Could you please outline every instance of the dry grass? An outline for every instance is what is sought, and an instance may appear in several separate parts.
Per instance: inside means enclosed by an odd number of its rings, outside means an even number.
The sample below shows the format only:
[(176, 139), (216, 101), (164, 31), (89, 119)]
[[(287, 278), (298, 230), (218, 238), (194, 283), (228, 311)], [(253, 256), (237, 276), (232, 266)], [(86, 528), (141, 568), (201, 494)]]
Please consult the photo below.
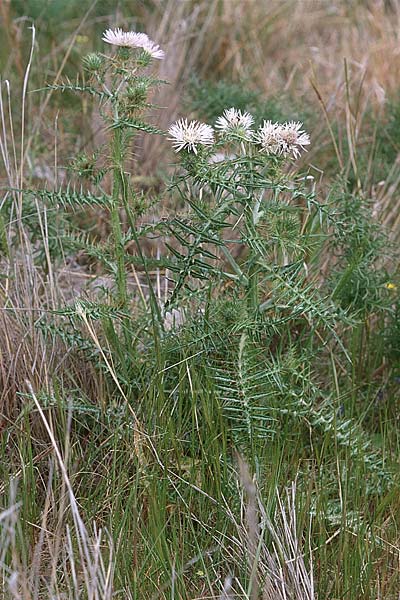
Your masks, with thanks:
[[(341, 135), (345, 146), (351, 133), (352, 143), (357, 142), (365, 111), (371, 108), (377, 114), (384, 108), (386, 99), (397, 93), (400, 64), (400, 4), (384, 0), (367, 1), (281, 0), (260, 3), (255, 0), (214, 0), (206, 2), (172, 0), (158, 1), (137, 5), (135, 23), (139, 22), (167, 50), (167, 60), (161, 64), (159, 75), (170, 82), (153, 100), (167, 110), (157, 111), (157, 124), (165, 127), (184, 112), (182, 100), (188, 78), (194, 74), (213, 80), (245, 81), (264, 98), (280, 97), (282, 93), (294, 99), (298, 105), (317, 115), (312, 133), (313, 145), (310, 159), (330, 144), (325, 120), (341, 122)], [(98, 21), (95, 7), (90, 7), (77, 24), (76, 28), (52, 50), (51, 57), (37, 57), (37, 65), (43, 74), (42, 83), (59, 81), (71, 56), (78, 35), (88, 33)], [(4, 77), (13, 72), (21, 73), (26, 42), (26, 20), (14, 20), (10, 3), (2, 3), (2, 20), (14, 52), (3, 69)], [(147, 175), (164, 162), (165, 144), (157, 138), (145, 139), (136, 156), (140, 158), (142, 172)], [(34, 132), (54, 126), (55, 116), (48, 110), (51, 92), (37, 108), (32, 107), (35, 114)], [(123, 11), (101, 18), (105, 26), (127, 23)], [(61, 157), (64, 143), (71, 144), (69, 136), (64, 139), (61, 128), (59, 143)], [(88, 142), (87, 131), (84, 138), (76, 138), (75, 148)], [(97, 125), (94, 121), (92, 135), (96, 133)]]
[[(386, 98), (395, 95), (398, 90), (398, 73), (400, 69), (400, 5), (379, 0), (372, 2), (323, 1), (273, 0), (269, 2), (257, 2), (253, 0), (214, 0), (210, 2), (180, 2), (176, 0), (153, 2), (149, 10), (142, 17), (152, 35), (167, 46), (168, 58), (161, 67), (160, 76), (171, 82), (170, 86), (157, 97), (157, 103), (168, 108), (163, 113), (161, 124), (165, 127), (182, 113), (182, 98), (188, 78), (194, 73), (212, 80), (245, 81), (264, 98), (279, 97), (284, 93), (318, 116), (312, 132), (313, 148), (309, 160), (330, 144), (326, 120), (342, 123), (343, 145), (357, 142), (365, 110), (371, 108), (377, 113), (383, 109)], [(145, 142), (142, 157), (149, 173), (158, 164), (165, 147), (158, 148), (159, 141), (152, 139)], [(339, 147), (339, 164), (343, 154)]]
[(142, 17), (152, 35), (162, 42), (168, 44), (170, 68), (174, 68), (183, 77), (194, 68), (200, 75), (218, 79), (241, 80), (245, 77), (262, 93), (269, 95), (290, 91), (301, 101), (311, 101), (313, 96), (310, 79), (315, 77), (320, 83), (321, 92), (325, 98), (333, 99), (344, 84), (343, 60), (347, 60), (355, 75), (362, 75), (367, 94), (373, 102), (381, 103), (387, 94), (396, 93), (398, 86), (397, 74), (400, 66), (399, 39), (400, 7), (397, 2), (390, 3), (382, 0), (359, 2), (312, 0), (305, 2), (290, 0), (264, 2), (233, 0), (215, 0), (211, 2), (182, 3), (174, 0), (165, 2), (152, 2), (147, 12)]

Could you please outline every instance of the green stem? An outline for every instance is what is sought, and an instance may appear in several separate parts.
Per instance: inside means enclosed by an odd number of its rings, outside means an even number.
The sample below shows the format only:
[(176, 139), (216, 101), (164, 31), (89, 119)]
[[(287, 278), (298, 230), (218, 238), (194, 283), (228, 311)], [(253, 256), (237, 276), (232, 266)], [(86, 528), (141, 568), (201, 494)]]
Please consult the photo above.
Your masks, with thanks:
[(149, 292), (151, 311), (151, 315), (155, 349), (157, 372), (162, 373), (163, 364), (163, 355), (160, 344), (160, 329), (164, 330), (164, 321), (159, 302), (153, 288), (153, 284), (148, 269), (146, 258), (143, 253), (136, 227), (136, 223), (129, 205), (128, 189), (128, 181), (122, 168), (119, 174), (123, 202), (130, 227), (144, 270), (147, 280)]
[(113, 136), (112, 147), (114, 164), (113, 175), (113, 187), (112, 191), (113, 205), (111, 213), (111, 224), (114, 243), (115, 258), (117, 265), (117, 270), (116, 279), (117, 283), (118, 303), (122, 306), (126, 306), (127, 302), (127, 281), (125, 267), (125, 253), (122, 230), (120, 219), (120, 205), (121, 179), (120, 174), (123, 169), (124, 155), (124, 149), (121, 129), (116, 129)]
[[(259, 270), (257, 262), (258, 253), (254, 248), (250, 246), (249, 251), (249, 263), (248, 276), (247, 293), (249, 314), (256, 318), (259, 312), (259, 305), (258, 274)], [(262, 196), (256, 199), (252, 209), (250, 205), (246, 207), (246, 217), (248, 234), (252, 235), (256, 235), (256, 230), (259, 218), (259, 209)], [(251, 180), (249, 189), (249, 198), (253, 196), (253, 166), (251, 163), (250, 166)]]
[[(259, 313), (258, 274), (258, 266), (254, 262), (254, 256), (252, 256), (250, 264), (248, 274), (247, 294), (248, 300), (248, 306), (250, 314), (255, 316)], [(252, 255), (255, 253), (252, 250)]]

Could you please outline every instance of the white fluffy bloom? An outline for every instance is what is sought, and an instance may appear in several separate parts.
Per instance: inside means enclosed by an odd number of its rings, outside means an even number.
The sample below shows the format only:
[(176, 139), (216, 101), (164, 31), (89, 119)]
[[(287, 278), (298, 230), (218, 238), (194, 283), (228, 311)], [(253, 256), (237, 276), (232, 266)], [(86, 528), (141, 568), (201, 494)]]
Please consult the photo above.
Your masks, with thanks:
[(149, 39), (147, 39), (144, 43), (139, 46), (145, 51), (150, 54), (152, 58), (158, 59), (160, 60), (164, 58), (165, 54), (163, 50), (159, 46)]
[(284, 124), (280, 127), (281, 147), (282, 145), (281, 151), (284, 156), (288, 156), (292, 155), (294, 158), (298, 158), (301, 154), (301, 150), (305, 150), (305, 146), (310, 144), (310, 138), (308, 134), (300, 128), (304, 125), (300, 122), (296, 122), (292, 121)]
[(143, 47), (143, 44), (146, 44), (150, 41), (147, 34), (139, 32), (131, 32), (133, 31), (125, 32), (119, 28), (113, 30), (111, 29), (106, 30), (103, 35), (102, 40), (107, 43), (123, 47), (128, 47), (132, 48)]
[(310, 139), (309, 134), (302, 130), (302, 123), (293, 121), (282, 124), (274, 123), (270, 121), (264, 121), (263, 126), (261, 126), (254, 136), (254, 141), (261, 146), (260, 151), (269, 154), (281, 155), (286, 157), (291, 156), (297, 158), (301, 155), (301, 150), (305, 150), (305, 146), (310, 144)]
[(264, 120), (263, 124), (254, 135), (254, 141), (261, 146), (260, 151), (269, 154), (281, 155), (282, 151), (282, 143), (280, 133), (281, 125), (274, 123), (270, 120), (266, 121)]
[(220, 130), (221, 134), (228, 134), (233, 133), (248, 141), (252, 138), (253, 134), (251, 128), (254, 123), (254, 119), (251, 114), (232, 107), (224, 111), (222, 116), (218, 117), (215, 124), (216, 128)]
[(150, 54), (152, 58), (163, 59), (165, 55), (164, 51), (147, 36), (147, 34), (140, 32), (135, 32), (131, 31), (125, 32), (122, 29), (118, 28), (113, 30), (109, 29), (105, 31), (102, 38), (104, 42), (122, 47), (137, 48), (141, 48)]
[(195, 120), (188, 122), (187, 119), (180, 119), (169, 128), (168, 132), (171, 137), (167, 139), (171, 140), (176, 152), (186, 149), (197, 154), (197, 145), (210, 145), (214, 143), (214, 131), (212, 127), (208, 125)]

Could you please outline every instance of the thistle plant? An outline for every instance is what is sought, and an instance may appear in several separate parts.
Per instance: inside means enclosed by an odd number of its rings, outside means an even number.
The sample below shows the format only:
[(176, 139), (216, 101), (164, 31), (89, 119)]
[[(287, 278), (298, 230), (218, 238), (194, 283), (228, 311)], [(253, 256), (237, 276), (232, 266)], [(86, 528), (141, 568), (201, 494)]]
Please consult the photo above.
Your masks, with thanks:
[[(185, 218), (174, 218), (170, 225), (172, 233), (180, 245), (179, 249), (171, 247), (174, 260), (169, 269), (176, 274), (174, 287), (169, 300), (171, 306), (182, 302), (182, 296), (208, 298), (207, 329), (212, 331), (213, 315), (217, 312), (224, 281), (230, 285), (230, 295), (223, 319), (226, 328), (213, 334), (212, 347), (216, 348), (220, 338), (219, 352), (209, 355), (215, 372), (216, 384), (233, 427), (242, 439), (243, 431), (254, 454), (254, 443), (271, 433), (274, 409), (264, 401), (274, 395), (273, 388), (283, 371), (279, 364), (269, 367), (277, 376), (268, 380), (266, 356), (277, 343), (281, 361), (285, 361), (284, 353), (292, 348), (283, 341), (288, 339), (288, 326), (298, 327), (297, 320), (301, 317), (326, 325), (333, 330), (335, 316), (328, 302), (316, 294), (316, 285), (307, 280), (309, 275), (307, 267), (316, 234), (316, 224), (323, 215), (323, 208), (318, 205), (312, 190), (307, 190), (307, 180), (287, 172), (289, 162), (300, 154), (310, 142), (308, 134), (301, 129), (301, 124), (292, 122), (281, 124), (264, 121), (256, 131), (252, 115), (230, 107), (215, 122), (215, 131), (210, 125), (181, 119), (169, 128), (169, 137), (180, 156), (185, 173), (176, 179), (174, 186), (191, 209)], [(306, 402), (301, 398), (295, 413), (304, 415)], [(234, 306), (235, 317), (230, 325), (226, 310)], [(281, 390), (288, 403), (286, 383)], [(231, 344), (225, 343), (227, 334)]]
[[(184, 230), (195, 238), (187, 242), (188, 253), (180, 256), (182, 267), (171, 299), (172, 303), (190, 275), (202, 279), (208, 279), (216, 273), (237, 283), (244, 291), (248, 301), (249, 313), (252, 318), (265, 311), (268, 305), (266, 284), (271, 275), (279, 276), (281, 266), (287, 272), (301, 265), (307, 252), (305, 246), (298, 243), (300, 223), (298, 217), (300, 197), (309, 204), (314, 201), (311, 193), (307, 194), (301, 181), (296, 182), (287, 174), (286, 165), (291, 158), (298, 158), (310, 141), (308, 134), (301, 129), (302, 124), (293, 122), (281, 124), (264, 121), (258, 130), (254, 130), (254, 119), (251, 114), (230, 107), (215, 122), (216, 133), (210, 125), (181, 119), (170, 127), (169, 135), (175, 150), (181, 154), (182, 163), (188, 175), (198, 187), (201, 197), (208, 194), (209, 198), (208, 207), (202, 200), (189, 202), (194, 211), (193, 229), (175, 219), (175, 235), (179, 227), (182, 231), (178, 239), (183, 240)], [(241, 262), (235, 259), (230, 249), (233, 244), (239, 245), (247, 256), (246, 260)], [(287, 240), (272, 228), (290, 226), (291, 222), (293, 231)], [(230, 239), (225, 239), (222, 232), (231, 231)], [(210, 245), (219, 250), (219, 256), (210, 250)]]
[[(144, 121), (145, 113), (153, 106), (149, 101), (150, 89), (161, 82), (150, 73), (153, 62), (164, 59), (164, 51), (143, 32), (123, 31), (118, 28), (105, 30), (102, 40), (113, 47), (112, 54), (90, 53), (83, 58), (83, 67), (88, 79), (83, 85), (67, 83), (51, 87), (60, 90), (88, 94), (98, 99), (100, 115), (110, 136), (108, 152), (103, 148), (89, 156), (85, 154), (77, 157), (72, 164), (72, 168), (82, 180), (86, 180), (100, 190), (100, 197), (90, 191), (79, 193), (70, 190), (53, 194), (55, 202), (60, 203), (60, 193), (63, 205), (90, 205), (97, 204), (110, 211), (110, 218), (112, 247), (110, 251), (113, 259), (104, 261), (115, 271), (118, 304), (122, 307), (126, 306), (128, 298), (127, 287), (125, 245), (127, 240), (121, 225), (121, 212), (124, 211), (130, 227), (130, 234), (135, 242), (141, 255), (136, 232), (136, 222), (138, 214), (133, 208), (134, 204), (138, 205), (137, 196), (128, 173), (128, 162), (134, 136), (139, 131), (158, 134), (162, 132)], [(106, 194), (102, 185), (102, 180), (107, 173), (111, 173), (111, 194)], [(109, 157), (108, 163), (99, 167), (98, 160), (101, 156), (104, 162), (104, 155)], [(97, 259), (104, 258), (104, 249), (97, 252), (92, 247)], [(51, 200), (47, 192), (47, 201)]]
[[(329, 238), (335, 214), (331, 207), (318, 202), (310, 174), (297, 174), (294, 163), (311, 142), (300, 122), (276, 123), (264, 120), (256, 130), (253, 115), (230, 107), (215, 121), (215, 129), (208, 124), (180, 119), (169, 128), (169, 138), (180, 157), (183, 168), (173, 185), (189, 207), (186, 217), (175, 217), (169, 227), (180, 247), (171, 247), (173, 258), (170, 270), (176, 273), (175, 284), (169, 300), (171, 306), (181, 304), (184, 297), (201, 300), (206, 306), (202, 351), (207, 353), (209, 366), (215, 375), (215, 385), (237, 446), (249, 459), (257, 457), (263, 438), (271, 439), (294, 420), (299, 436), (303, 426), (312, 428), (315, 436), (331, 433), (339, 446), (347, 447), (353, 435), (353, 453), (369, 470), (372, 488), (376, 489), (376, 477), (386, 484), (390, 479), (379, 456), (366, 444), (364, 434), (351, 419), (336, 420), (332, 399), (324, 393), (321, 382), (315, 372), (316, 361), (321, 362), (321, 347), (314, 349), (311, 342), (316, 330), (326, 346), (339, 348), (347, 361), (351, 360), (340, 336), (341, 326), (351, 324), (351, 320), (324, 290), (319, 271), (321, 251)], [(229, 281), (228, 301), (223, 301), (223, 289)]]
[[(113, 162), (113, 180), (111, 222), (115, 245), (115, 252), (117, 267), (117, 284), (119, 303), (125, 306), (127, 298), (126, 274), (124, 256), (124, 246), (119, 214), (121, 203), (130, 215), (129, 204), (132, 188), (127, 177), (124, 166), (133, 132), (139, 129), (146, 129), (145, 125), (138, 120), (144, 109), (148, 107), (147, 100), (149, 89), (154, 82), (149, 76), (141, 74), (141, 70), (149, 65), (153, 59), (164, 59), (164, 52), (143, 33), (131, 32), (124, 32), (120, 29), (106, 31), (103, 37), (104, 41), (118, 48), (116, 54), (110, 58), (105, 58), (100, 70), (91, 71), (92, 75), (99, 86), (99, 91), (106, 94), (108, 112), (103, 111), (104, 119), (113, 129), (113, 133), (111, 145), (111, 154)], [(99, 64), (91, 58), (91, 66)], [(107, 74), (110, 78), (111, 84), (107, 85)]]
[[(264, 120), (257, 126), (252, 114), (232, 107), (225, 109), (212, 125), (183, 117), (171, 125), (167, 135), (182, 164), (169, 189), (176, 201), (182, 200), (184, 211), (157, 225), (158, 232), (170, 234), (164, 240), (168, 253), (158, 259), (157, 266), (167, 268), (165, 299), (156, 298), (148, 271), (149, 260), (144, 254), (142, 242), (151, 226), (136, 227), (138, 214), (133, 208), (137, 195), (127, 169), (130, 145), (136, 132), (165, 134), (145, 121), (151, 87), (161, 82), (148, 73), (152, 63), (163, 58), (164, 52), (143, 33), (106, 30), (102, 40), (117, 49), (110, 55), (91, 53), (82, 61), (89, 80), (81, 85), (65, 84), (56, 88), (90, 94), (99, 100), (100, 112), (110, 136), (109, 163), (99, 169), (97, 162), (102, 153), (98, 150), (75, 160), (75, 170), (101, 192), (42, 192), (44, 200), (66, 206), (73, 204), (102, 206), (110, 211), (111, 241), (109, 249), (92, 247), (90, 252), (115, 273), (118, 308), (123, 310), (124, 324), (121, 329), (94, 304), (85, 308), (102, 321), (107, 342), (116, 352), (121, 370), (120, 377), (135, 399), (141, 397), (140, 381), (152, 381), (164, 391), (157, 397), (161, 403), (165, 390), (175, 377), (175, 366), (186, 361), (186, 347), (195, 356), (194, 347), (199, 346), (198, 354), (206, 357), (207, 369), (236, 443), (251, 460), (258, 455), (261, 440), (275, 435), (276, 425), (290, 419), (333, 434), (340, 445), (349, 439), (347, 420), (342, 427), (329, 417), (332, 411), (331, 397), (321, 406), (314, 401), (324, 395), (314, 374), (315, 351), (313, 342), (315, 330), (328, 348), (336, 347), (349, 359), (337, 329), (338, 322), (348, 325), (349, 321), (328, 294), (324, 294), (319, 272), (319, 255), (329, 233), (331, 209), (317, 200), (311, 175), (298, 172), (295, 163), (310, 144), (310, 138), (300, 122), (291, 121), (280, 123)], [(156, 308), (160, 329), (145, 326), (124, 310), (128, 303), (125, 245), (129, 237), (135, 242), (141, 264), (148, 276), (152, 325)], [(187, 306), (186, 318), (169, 327), (165, 322), (168, 312), (181, 315)], [(102, 181), (107, 172), (112, 175), (111, 195), (104, 192)], [(124, 232), (120, 222), (123, 210), (129, 223), (129, 232)], [(138, 340), (135, 323), (143, 334), (139, 343), (132, 349), (132, 339)], [(154, 404), (154, 414), (164, 414), (164, 405)], [(148, 356), (143, 356), (143, 347), (149, 349)], [(200, 322), (191, 330), (194, 319)]]

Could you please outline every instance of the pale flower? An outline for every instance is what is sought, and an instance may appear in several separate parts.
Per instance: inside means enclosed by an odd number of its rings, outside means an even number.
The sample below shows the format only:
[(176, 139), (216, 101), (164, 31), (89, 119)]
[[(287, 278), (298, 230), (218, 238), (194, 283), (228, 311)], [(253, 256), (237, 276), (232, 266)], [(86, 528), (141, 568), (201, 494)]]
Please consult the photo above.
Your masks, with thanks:
[(147, 34), (139, 32), (131, 32), (133, 31), (125, 32), (119, 28), (113, 30), (111, 29), (106, 30), (103, 35), (102, 40), (107, 43), (123, 47), (127, 47), (134, 48), (141, 47), (150, 41)]
[(152, 58), (159, 59), (163, 59), (165, 55), (164, 51), (147, 36), (147, 34), (140, 32), (135, 32), (131, 31), (125, 32), (122, 29), (118, 28), (113, 30), (109, 29), (105, 31), (102, 38), (104, 42), (114, 45), (131, 48), (141, 48), (149, 54)]
[(254, 132), (250, 129), (254, 123), (254, 119), (250, 113), (232, 107), (224, 111), (222, 116), (218, 117), (215, 124), (216, 128), (220, 130), (221, 134), (234, 134), (248, 141), (252, 138)]
[(282, 152), (282, 142), (280, 134), (281, 125), (274, 123), (270, 120), (266, 121), (264, 120), (263, 124), (254, 135), (254, 141), (261, 146), (260, 152), (264, 152), (269, 155), (270, 154), (280, 155)]
[(282, 124), (276, 123), (269, 121), (264, 121), (263, 126), (258, 130), (254, 136), (254, 141), (261, 146), (260, 151), (269, 154), (281, 155), (286, 157), (291, 156), (296, 159), (301, 155), (301, 150), (305, 150), (305, 146), (310, 145), (310, 139), (309, 134), (302, 130), (302, 123), (293, 121)]
[(160, 47), (160, 46), (156, 44), (149, 39), (148, 39), (142, 44), (140, 44), (140, 47), (149, 54), (150, 54), (152, 58), (161, 60), (165, 57), (165, 53), (164, 52)]
[(171, 137), (167, 139), (171, 140), (176, 152), (186, 149), (197, 154), (197, 145), (210, 145), (214, 143), (214, 131), (212, 127), (208, 125), (195, 120), (188, 122), (187, 119), (180, 119), (169, 128), (168, 132)]
[(301, 154), (301, 150), (305, 150), (305, 146), (310, 144), (310, 137), (305, 131), (301, 130), (303, 124), (300, 122), (293, 122), (286, 123), (280, 126), (281, 151), (284, 156), (288, 156), (292, 155), (294, 158), (298, 158)]

